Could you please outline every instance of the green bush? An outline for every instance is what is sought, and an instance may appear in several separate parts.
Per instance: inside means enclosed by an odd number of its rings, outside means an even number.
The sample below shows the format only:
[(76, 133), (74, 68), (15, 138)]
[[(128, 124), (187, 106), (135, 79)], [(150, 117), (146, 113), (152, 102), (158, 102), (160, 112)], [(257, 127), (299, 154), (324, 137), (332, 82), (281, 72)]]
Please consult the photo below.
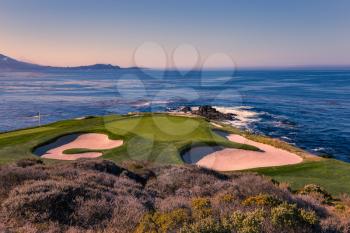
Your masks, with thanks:
[(278, 199), (270, 195), (264, 194), (259, 194), (259, 195), (246, 198), (247, 199), (243, 200), (242, 204), (246, 206), (265, 206), (274, 207), (282, 203), (281, 202), (279, 199)]
[(206, 198), (196, 198), (192, 199), (191, 208), (192, 206), (192, 214), (195, 219), (202, 219), (210, 217), (212, 214), (212, 209), (210, 199)]
[(316, 225), (319, 221), (317, 216), (315, 212), (313, 211), (307, 211), (303, 209), (299, 209), (301, 210), (299, 211), (301, 219), (308, 225)]
[(156, 224), (154, 215), (152, 213), (148, 213), (144, 215), (136, 230), (135, 229), (135, 233), (157, 233), (158, 231), (158, 227)]
[(334, 206), (336, 210), (340, 212), (344, 212), (346, 210), (346, 206), (343, 204), (339, 203)]
[(293, 227), (298, 224), (298, 210), (295, 204), (292, 204), (285, 203), (273, 208), (271, 211), (271, 220), (273, 224), (279, 227), (285, 227), (283, 226)]
[(211, 217), (207, 217), (209, 218), (204, 218), (197, 221), (191, 224), (186, 224), (182, 229), (181, 227), (180, 233), (230, 233), (232, 232), (230, 228), (224, 226), (220, 221), (215, 219)]
[(176, 209), (172, 211), (167, 213), (158, 213), (158, 212), (146, 214), (138, 226), (135, 232), (136, 233), (164, 233), (178, 229), (184, 224), (188, 222), (190, 220), (190, 216), (187, 210), (185, 209)]
[(263, 210), (262, 209), (258, 209), (253, 211), (244, 213), (239, 211), (234, 212), (232, 216), (231, 215), (231, 220), (232, 224), (237, 231), (239, 233), (258, 233), (262, 232), (262, 226), (265, 218), (265, 214)]
[(224, 194), (219, 197), (219, 201), (222, 203), (233, 203), (235, 199), (235, 196), (229, 193), (225, 194)]
[(304, 195), (309, 195), (314, 197), (322, 202), (322, 204), (332, 204), (334, 200), (331, 194), (327, 192), (324, 188), (318, 185), (314, 184), (307, 184), (309, 185), (305, 185), (302, 189), (298, 191), (299, 194)]
[(281, 228), (288, 227), (294, 228), (301, 227), (312, 227), (318, 223), (319, 221), (317, 216), (315, 212), (297, 208), (296, 204), (292, 204), (284, 203), (276, 207), (271, 210), (271, 220), (274, 225)]

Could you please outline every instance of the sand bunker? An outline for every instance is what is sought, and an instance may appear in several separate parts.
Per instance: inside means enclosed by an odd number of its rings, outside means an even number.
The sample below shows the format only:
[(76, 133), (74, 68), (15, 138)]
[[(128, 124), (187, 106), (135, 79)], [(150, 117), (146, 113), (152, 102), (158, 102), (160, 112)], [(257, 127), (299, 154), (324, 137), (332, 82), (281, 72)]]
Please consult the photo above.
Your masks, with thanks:
[[(280, 166), (284, 165), (300, 163), (303, 159), (299, 156), (293, 153), (265, 144), (256, 142), (245, 138), (239, 135), (232, 134), (227, 136), (228, 139), (234, 142), (251, 145), (256, 147), (263, 151), (263, 152), (226, 148), (218, 150), (219, 149), (212, 149), (212, 152), (205, 155), (200, 159), (196, 162), (194, 161), (197, 165), (219, 171), (226, 171), (239, 170), (262, 167)], [(198, 158), (198, 154), (194, 157)]]
[(63, 151), (70, 149), (83, 149), (98, 150), (111, 149), (122, 145), (124, 141), (120, 140), (113, 140), (109, 139), (107, 135), (103, 134), (91, 133), (85, 134), (76, 134), (68, 135), (61, 137), (55, 141), (47, 145), (38, 148), (33, 152), (43, 158), (66, 160), (75, 160), (81, 158), (95, 158), (103, 155), (101, 152), (90, 152), (75, 154), (64, 154)]

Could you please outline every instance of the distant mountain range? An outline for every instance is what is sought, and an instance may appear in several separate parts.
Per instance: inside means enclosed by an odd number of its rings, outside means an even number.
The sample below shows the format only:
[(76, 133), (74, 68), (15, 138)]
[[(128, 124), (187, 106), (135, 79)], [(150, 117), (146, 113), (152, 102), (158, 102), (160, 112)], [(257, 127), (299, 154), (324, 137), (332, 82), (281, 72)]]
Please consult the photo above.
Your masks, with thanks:
[(4, 55), (0, 54), (0, 71), (23, 71), (44, 70), (111, 70), (120, 69), (120, 67), (109, 64), (97, 64), (84, 66), (70, 67), (63, 67), (45, 66), (19, 61)]

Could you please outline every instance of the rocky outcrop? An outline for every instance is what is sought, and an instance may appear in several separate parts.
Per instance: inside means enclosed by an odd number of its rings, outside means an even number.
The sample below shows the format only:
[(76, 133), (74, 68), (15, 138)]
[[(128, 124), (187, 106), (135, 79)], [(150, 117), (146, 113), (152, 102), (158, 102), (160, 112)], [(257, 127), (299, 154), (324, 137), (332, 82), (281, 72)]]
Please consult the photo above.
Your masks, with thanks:
[(223, 113), (218, 111), (214, 108), (212, 106), (206, 105), (205, 106), (201, 106), (196, 110), (192, 111), (193, 114), (199, 115), (211, 120), (233, 120), (235, 119), (235, 115), (231, 113)]
[(182, 107), (178, 110), (181, 112), (188, 113), (192, 113), (192, 111), (191, 107), (187, 106), (183, 106), (185, 107)]
[(205, 106), (199, 106), (198, 109), (194, 110), (194, 109), (188, 106), (181, 107), (176, 111), (187, 113), (189, 113), (201, 116), (206, 118), (210, 120), (219, 120), (217, 121), (226, 120), (235, 120), (236, 115), (232, 113), (223, 113), (217, 110), (213, 107), (208, 105), (203, 105)]

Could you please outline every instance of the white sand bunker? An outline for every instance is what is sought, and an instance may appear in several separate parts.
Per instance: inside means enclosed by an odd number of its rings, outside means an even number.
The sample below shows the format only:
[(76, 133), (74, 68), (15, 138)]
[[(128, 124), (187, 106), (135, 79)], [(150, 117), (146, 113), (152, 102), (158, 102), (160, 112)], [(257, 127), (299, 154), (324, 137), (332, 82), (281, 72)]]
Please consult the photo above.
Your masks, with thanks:
[(248, 169), (262, 167), (280, 166), (285, 165), (301, 163), (303, 159), (299, 156), (293, 153), (265, 144), (256, 142), (248, 139), (239, 135), (232, 134), (227, 136), (228, 139), (234, 142), (251, 145), (256, 147), (263, 151), (263, 152), (226, 148), (209, 154), (200, 159), (196, 164), (200, 166), (212, 169), (219, 171), (227, 171)]
[[(46, 146), (46, 148), (51, 148), (44, 152), (41, 156), (43, 158), (65, 160), (75, 160), (81, 158), (95, 158), (103, 155), (101, 152), (89, 152), (73, 154), (64, 154), (63, 151), (70, 149), (80, 149), (101, 150), (110, 149), (121, 146), (124, 142), (121, 140), (113, 140), (109, 139), (107, 135), (103, 134), (93, 133), (89, 133), (85, 134), (81, 134), (74, 137), (72, 142), (72, 135), (69, 135), (62, 137), (54, 142)], [(70, 142), (64, 144), (57, 142), (60, 141), (64, 141), (64, 137), (70, 137)], [(52, 146), (56, 144), (63, 144), (58, 146), (54, 147)]]

